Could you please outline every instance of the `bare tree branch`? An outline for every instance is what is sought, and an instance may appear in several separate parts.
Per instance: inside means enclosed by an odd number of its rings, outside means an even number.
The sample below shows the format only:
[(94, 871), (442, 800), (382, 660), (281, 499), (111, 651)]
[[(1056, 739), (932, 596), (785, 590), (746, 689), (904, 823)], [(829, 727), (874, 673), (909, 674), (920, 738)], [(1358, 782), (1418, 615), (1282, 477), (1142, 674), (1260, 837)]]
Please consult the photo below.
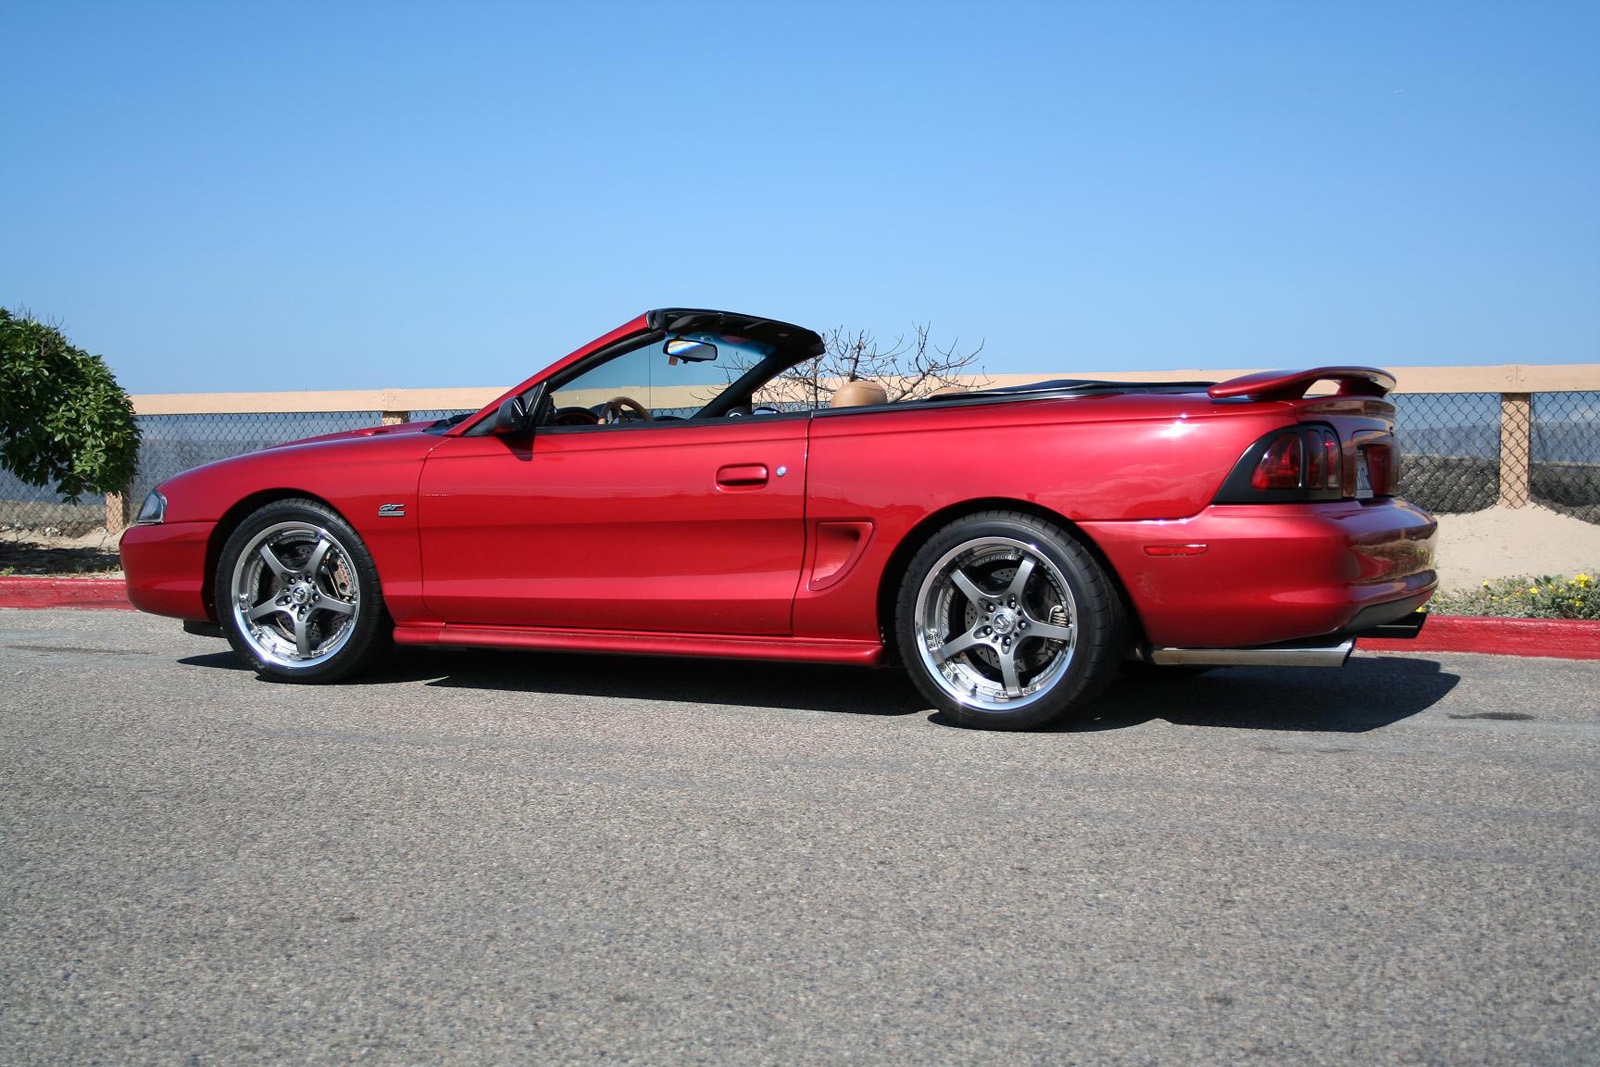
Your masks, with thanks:
[(984, 344), (963, 351), (958, 338), (943, 348), (932, 341), (930, 323), (913, 323), (911, 334), (897, 335), (891, 343), (881, 343), (870, 330), (847, 331), (843, 326), (833, 328), (824, 336), (825, 351), (783, 372), (761, 391), (761, 402), (821, 407), (840, 383), (869, 379), (884, 385), (891, 402), (922, 398), (945, 388), (981, 388), (989, 383), (978, 362)]

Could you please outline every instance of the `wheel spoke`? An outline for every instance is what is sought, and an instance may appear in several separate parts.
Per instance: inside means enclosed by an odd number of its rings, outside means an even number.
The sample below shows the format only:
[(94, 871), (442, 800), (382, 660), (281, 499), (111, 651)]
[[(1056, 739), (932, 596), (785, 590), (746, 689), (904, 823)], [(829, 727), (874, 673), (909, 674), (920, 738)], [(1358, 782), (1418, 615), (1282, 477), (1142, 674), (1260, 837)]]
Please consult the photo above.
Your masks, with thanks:
[(1073, 640), (1073, 631), (1071, 626), (1062, 626), (1047, 622), (1032, 620), (1026, 636), (1052, 640), (1069, 641)]
[(961, 571), (957, 569), (951, 573), (951, 581), (975, 606), (990, 598), (976, 584)]
[(325, 536), (320, 538), (311, 553), (304, 570), (307, 575), (314, 581), (327, 554), (332, 547), (332, 542)]
[(1034, 562), (1032, 558), (1025, 555), (1018, 564), (1014, 575), (1006, 591), (1006, 596), (1015, 597), (1020, 602), (1022, 598), (1024, 589), (1034, 569)]
[(342, 615), (353, 615), (357, 609), (355, 603), (326, 596), (317, 601), (316, 607)]
[(247, 615), (250, 620), (256, 621), (286, 610), (283, 606), (277, 603), (275, 599), (268, 599), (256, 605), (249, 610)]
[(293, 573), (286, 567), (269, 545), (264, 543), (260, 546), (259, 555), (271, 570), (280, 583), (288, 581)]
[(969, 631), (954, 638), (939, 648), (938, 655), (942, 658), (947, 660), (954, 656), (959, 654), (979, 643), (979, 639), (974, 631)]
[(297, 612), (294, 616), (294, 622), (293, 626), (297, 652), (302, 657), (310, 658), (311, 652), (308, 630), (309, 612)]
[(1014, 697), (1021, 695), (1021, 685), (1014, 654), (1009, 650), (996, 650), (1001, 670), (1007, 696)]

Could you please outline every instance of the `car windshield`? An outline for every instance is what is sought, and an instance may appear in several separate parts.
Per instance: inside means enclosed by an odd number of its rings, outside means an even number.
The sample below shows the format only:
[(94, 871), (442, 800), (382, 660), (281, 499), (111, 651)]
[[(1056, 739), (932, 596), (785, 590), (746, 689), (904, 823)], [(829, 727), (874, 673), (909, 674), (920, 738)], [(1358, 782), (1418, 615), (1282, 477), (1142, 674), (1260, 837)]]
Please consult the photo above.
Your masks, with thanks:
[(730, 386), (776, 351), (772, 344), (729, 333), (686, 332), (650, 341), (587, 370), (556, 386), (551, 395), (555, 411), (573, 425), (582, 425), (580, 410), (601, 414), (600, 409), (618, 397), (633, 401), (654, 420), (694, 418)]

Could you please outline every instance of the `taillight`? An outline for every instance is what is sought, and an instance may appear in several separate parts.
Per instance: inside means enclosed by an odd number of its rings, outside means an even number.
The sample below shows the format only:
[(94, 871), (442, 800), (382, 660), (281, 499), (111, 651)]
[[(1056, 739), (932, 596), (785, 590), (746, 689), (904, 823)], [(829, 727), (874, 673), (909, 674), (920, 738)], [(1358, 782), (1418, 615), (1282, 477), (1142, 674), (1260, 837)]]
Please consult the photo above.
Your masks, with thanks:
[(1331, 490), (1339, 490), (1342, 486), (1343, 460), (1343, 453), (1336, 434), (1328, 430), (1323, 441), (1325, 458), (1327, 463), (1325, 483), (1327, 488)]
[(1277, 431), (1260, 440), (1247, 451), (1224, 484), (1216, 499), (1217, 503), (1242, 503), (1280, 501), (1337, 499), (1342, 496), (1343, 476), (1343, 451), (1337, 434), (1329, 427), (1322, 425), (1305, 425)]
[(1319, 426), (1308, 426), (1278, 436), (1271, 440), (1251, 475), (1250, 484), (1255, 490), (1338, 490), (1341, 485), (1342, 458), (1337, 436), (1330, 428)]
[(1286, 434), (1275, 439), (1268, 447), (1251, 476), (1251, 487), (1257, 490), (1295, 489), (1300, 487), (1303, 469), (1305, 465), (1305, 449), (1299, 434)]

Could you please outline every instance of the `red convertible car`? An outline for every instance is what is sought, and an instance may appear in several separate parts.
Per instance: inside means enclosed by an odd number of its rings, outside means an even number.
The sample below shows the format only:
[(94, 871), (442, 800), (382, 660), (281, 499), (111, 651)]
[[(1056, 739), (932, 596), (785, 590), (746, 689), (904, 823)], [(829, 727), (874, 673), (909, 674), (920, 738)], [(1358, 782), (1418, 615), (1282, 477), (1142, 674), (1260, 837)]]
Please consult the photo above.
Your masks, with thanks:
[[(1252, 375), (1219, 384), (1053, 381), (889, 403), (881, 383), (846, 382), (823, 408), (789, 403), (784, 372), (822, 351), (817, 333), (768, 318), (680, 307), (647, 313), (561, 359), (476, 413), (438, 422), (376, 427), (291, 443), (185, 472), (154, 490), (121, 542), (129, 595), (137, 608), (219, 628), (257, 673), (282, 681), (335, 681), (367, 668), (393, 643), (902, 664), (930, 702), (969, 725), (1035, 727), (1085, 703), (1125, 665), (1342, 664), (1357, 633), (1414, 634), (1433, 588), (1434, 519), (1397, 496), (1391, 376), (1369, 367), (1329, 367)], [(1306, 395), (1317, 382), (1333, 383), (1331, 395)]]

